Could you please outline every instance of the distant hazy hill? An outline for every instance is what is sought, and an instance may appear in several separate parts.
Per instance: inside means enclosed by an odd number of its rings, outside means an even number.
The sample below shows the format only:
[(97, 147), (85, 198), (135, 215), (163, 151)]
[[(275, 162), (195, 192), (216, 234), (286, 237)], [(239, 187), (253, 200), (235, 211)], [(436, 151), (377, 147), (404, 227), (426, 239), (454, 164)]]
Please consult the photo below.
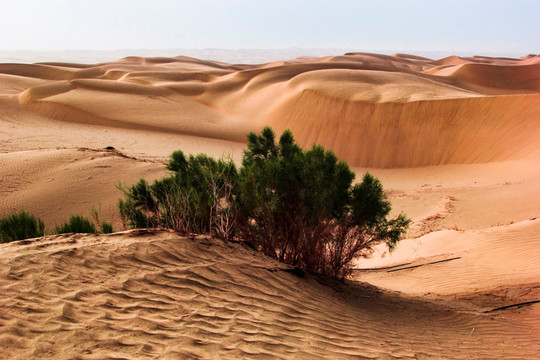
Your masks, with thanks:
[[(0, 63), (25, 63), (48, 62), (68, 62), (94, 64), (100, 62), (112, 61), (129, 56), (153, 57), (157, 56), (169, 57), (183, 55), (203, 59), (221, 61), (233, 64), (243, 63), (248, 64), (258, 64), (287, 59), (291, 59), (302, 56), (313, 56), (320, 57), (332, 54), (336, 55), (354, 51), (364, 51), (382, 54), (410, 53), (434, 59), (438, 59), (452, 55), (465, 56), (475, 55), (475, 54), (450, 51), (446, 52), (440, 51), (425, 51), (396, 49), (392, 50), (357, 49), (324, 48), (316, 49), (292, 48), (285, 49), (131, 49), (109, 50), (75, 50), (53, 51), (34, 51), (30, 50), (10, 51), (0, 50)], [(490, 56), (513, 57), (518, 58), (527, 54), (509, 53), (499, 54), (482, 54)]]

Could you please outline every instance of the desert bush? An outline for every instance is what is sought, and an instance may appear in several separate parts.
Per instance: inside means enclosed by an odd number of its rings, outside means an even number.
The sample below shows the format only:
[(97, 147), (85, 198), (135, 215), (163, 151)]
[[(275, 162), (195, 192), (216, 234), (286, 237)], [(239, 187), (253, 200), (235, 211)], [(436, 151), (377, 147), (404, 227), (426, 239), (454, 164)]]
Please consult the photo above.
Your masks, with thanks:
[(216, 160), (203, 154), (187, 157), (180, 151), (174, 151), (167, 166), (172, 174), (150, 185), (143, 179), (131, 187), (119, 186), (125, 195), (118, 203), (124, 225), (137, 228), (166, 227), (185, 233), (206, 233), (226, 239), (236, 238), (248, 242), (255, 248), (267, 255), (311, 273), (319, 273), (336, 278), (343, 278), (351, 273), (353, 259), (371, 254), (373, 246), (384, 242), (392, 250), (405, 231), (410, 221), (403, 214), (391, 219), (387, 218), (391, 208), (379, 180), (367, 172), (360, 183), (353, 185), (355, 175), (346, 163), (338, 160), (335, 154), (317, 145), (306, 151), (297, 146), (290, 130), (284, 131), (277, 143), (272, 129), (264, 128), (260, 136), (252, 132), (248, 136), (248, 144), (239, 173), (231, 159)]
[(119, 186), (124, 194), (124, 198), (119, 200), (118, 204), (123, 222), (128, 227), (143, 228), (164, 227), (171, 228), (182, 233), (206, 233), (226, 239), (230, 238), (233, 233), (235, 219), (232, 192), (237, 176), (236, 167), (231, 159), (222, 159), (216, 160), (204, 154), (185, 156), (182, 151), (174, 151), (166, 168), (171, 171), (171, 175), (155, 182), (151, 186), (143, 179), (131, 187)]
[(124, 227), (143, 228), (156, 227), (156, 220), (153, 214), (158, 211), (157, 205), (155, 203), (154, 198), (150, 194), (149, 186), (145, 179), (140, 179), (138, 183), (128, 188), (119, 183), (118, 187), (124, 194), (124, 199), (118, 199), (118, 206)]
[(72, 233), (97, 233), (96, 229), (93, 223), (89, 220), (79, 215), (75, 215), (70, 217), (68, 222), (56, 227), (54, 231), (55, 234)]
[(352, 259), (370, 254), (374, 245), (385, 242), (392, 250), (405, 231), (410, 221), (402, 214), (393, 219), (386, 219), (391, 209), (378, 179), (366, 172), (362, 182), (353, 186), (354, 174), (345, 162), (339, 161), (334, 153), (317, 144), (305, 152), (296, 144), (290, 131), (285, 131), (276, 144), (274, 131), (266, 127), (259, 136), (251, 132), (248, 136), (248, 148), (244, 156), (235, 193), (238, 212), (237, 227), (240, 237), (269, 256), (312, 273), (320, 273), (336, 278), (343, 278), (351, 273)]
[(7, 216), (3, 218), (0, 218), (0, 243), (10, 242), (29, 238), (40, 237), (44, 235), (44, 224), (42, 220), (22, 210), (21, 212)]

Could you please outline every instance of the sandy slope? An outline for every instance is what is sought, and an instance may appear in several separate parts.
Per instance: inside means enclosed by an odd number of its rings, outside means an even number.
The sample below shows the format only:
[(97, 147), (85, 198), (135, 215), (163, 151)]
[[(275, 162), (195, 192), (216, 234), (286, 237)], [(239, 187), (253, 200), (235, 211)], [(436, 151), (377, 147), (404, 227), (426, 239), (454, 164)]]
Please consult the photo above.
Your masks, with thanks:
[[(358, 270), (357, 278), (379, 286), (417, 295), (428, 293), (435, 294), (448, 294), (471, 293), (475, 291), (482, 291), (505, 286), (521, 285), (536, 288), (533, 298), (540, 296), (540, 269), (537, 265), (540, 251), (535, 245), (540, 241), (540, 218), (488, 229), (463, 231), (445, 230), (433, 232), (416, 239), (405, 239), (393, 255), (380, 259), (372, 259), (368, 261), (361, 261), (360, 265), (371, 267), (368, 271)], [(384, 271), (374, 271), (378, 268), (384, 268)]]
[(434, 304), (378, 291), (370, 286), (326, 282), (310, 276), (298, 277), (287, 271), (288, 267), (267, 259), (245, 247), (202, 238), (190, 239), (167, 233), (148, 234), (127, 233), (108, 236), (56, 236), (2, 246), (0, 279), (2, 312), (0, 342), (8, 358), (74, 358), (89, 359), (112, 358), (356, 358), (360, 357), (415, 358), (444, 357), (448, 358), (534, 356), (538, 350), (538, 334), (528, 334), (527, 325), (504, 318), (475, 311), (457, 311)]
[(131, 57), (103, 64), (0, 64), (0, 216), (23, 208), (43, 218), (49, 230), (75, 212), (89, 217), (91, 206), (102, 204), (102, 218), (121, 226), (116, 209), (118, 180), (130, 184), (140, 178), (154, 179), (163, 175), (168, 155), (178, 148), (190, 153), (204, 152), (214, 156), (230, 155), (239, 163), (246, 133), (271, 124), (278, 132), (289, 127), (304, 146), (320, 142), (354, 166), (359, 178), (366, 169), (381, 178), (396, 214), (403, 210), (413, 221), (408, 237), (392, 255), (380, 247), (370, 259), (359, 259), (354, 279), (376, 285), (322, 283), (314, 277), (299, 278), (243, 247), (206, 239), (190, 240), (166, 232), (142, 235), (127, 233), (110, 236), (60, 236), (0, 246), (0, 336), (1, 358), (199, 358), (264, 357), (299, 358), (394, 357), (491, 358), (535, 358), (539, 354), (540, 327), (539, 304), (485, 313), (498, 307), (540, 300), (538, 237), (540, 210), (540, 57), (531, 55), (518, 59), (476, 57), (433, 60), (405, 54), (385, 55), (352, 53), (340, 56), (309, 57), (258, 65), (234, 65), (186, 57), (166, 58)]
[(24, 209), (34, 214), (46, 214), (45, 219), (47, 231), (66, 221), (70, 214), (81, 214), (88, 216), (90, 208), (97, 207), (101, 204), (102, 218), (113, 223), (118, 230), (121, 224), (117, 208), (116, 200), (122, 193), (115, 187), (120, 183), (131, 185), (143, 176), (150, 181), (167, 174), (162, 163), (145, 162), (125, 157), (116, 151), (81, 149), (38, 150), (13, 152), (0, 154), (0, 160), (3, 165), (2, 187), (0, 193), (6, 206), (5, 211), (11, 213)]

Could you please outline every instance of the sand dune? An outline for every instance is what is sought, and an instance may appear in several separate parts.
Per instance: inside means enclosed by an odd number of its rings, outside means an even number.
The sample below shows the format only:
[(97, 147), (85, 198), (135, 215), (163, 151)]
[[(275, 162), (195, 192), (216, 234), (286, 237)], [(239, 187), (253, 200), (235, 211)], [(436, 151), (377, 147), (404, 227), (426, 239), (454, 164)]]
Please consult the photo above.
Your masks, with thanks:
[(226, 154), (240, 164), (246, 133), (270, 124), (278, 133), (289, 127), (303, 147), (319, 142), (353, 166), (358, 178), (367, 170), (380, 178), (393, 205), (393, 215), (403, 211), (413, 220), (409, 233), (392, 255), (378, 247), (370, 259), (359, 259), (354, 278), (342, 285), (308, 275), (298, 278), (290, 268), (267, 259), (238, 244), (228, 244), (205, 238), (183, 238), (168, 232), (125, 232), (108, 236), (86, 235), (49, 236), (32, 240), (0, 245), (0, 358), (361, 358), (535, 358), (540, 351), (538, 240), (540, 211), (540, 56), (531, 54), (518, 59), (452, 56), (439, 61), (406, 54), (385, 55), (357, 53), (318, 58), (306, 57), (255, 65), (239, 65), (185, 57), (132, 57), (100, 64), (41, 63), (37, 64), (0, 64), (0, 216), (24, 209), (44, 219), (48, 231), (74, 213), (89, 217), (92, 206), (102, 205), (102, 218), (122, 229), (116, 205), (121, 192), (114, 186), (120, 181), (129, 185), (143, 177), (152, 180), (166, 173), (164, 166), (170, 153), (176, 149), (218, 157)]
[[(540, 218), (488, 229), (463, 231), (445, 230), (433, 232), (416, 239), (404, 240), (392, 256), (360, 262), (362, 266), (390, 268), (379, 271), (360, 272), (357, 277), (363, 281), (402, 292), (418, 295), (429, 294), (454, 294), (469, 293), (507, 286), (519, 285), (534, 288), (535, 292), (531, 294), (534, 300), (540, 295), (540, 285), (537, 280), (540, 276), (540, 269), (537, 264), (540, 251), (536, 245), (540, 239)], [(455, 260), (428, 265), (433, 262), (448, 259)], [(418, 269), (413, 266), (422, 264)]]
[[(540, 95), (504, 97), (473, 97), (445, 100), (377, 103), (367, 102), (350, 102), (311, 90), (304, 90), (300, 95), (290, 100), (283, 110), (278, 108), (279, 120), (271, 123), (277, 128), (290, 128), (302, 143), (320, 143), (334, 150), (338, 156), (357, 166), (395, 168), (450, 164), (482, 163), (523, 158), (536, 153), (540, 134), (537, 120), (540, 114)], [(509, 112), (516, 116), (514, 123), (508, 120)], [(345, 136), (354, 141), (344, 141)]]
[(0, 74), (0, 89), (2, 96), (8, 96), (21, 93), (22, 92), (29, 88), (37, 86), (41, 84), (45, 84), (46, 80), (39, 79), (35, 78), (30, 78), (16, 75), (6, 74)]
[(116, 201), (122, 194), (116, 187), (117, 183), (132, 184), (142, 177), (153, 180), (166, 174), (163, 164), (127, 158), (114, 151), (83, 149), (60, 149), (58, 150), (12, 152), (0, 154), (0, 160), (3, 166), (2, 187), (0, 191), (3, 201), (2, 212), (13, 213), (23, 209), (41, 217), (47, 225), (46, 230), (51, 230), (65, 221), (72, 214), (81, 214), (89, 218), (92, 206), (102, 206), (102, 218), (114, 223), (117, 230), (121, 227)]
[[(451, 57), (437, 61), (400, 54), (396, 56), (352, 53), (346, 55), (268, 64), (261, 66), (250, 65), (238, 66), (183, 57), (171, 58), (126, 58), (114, 63), (105, 63), (83, 68), (79, 65), (72, 67), (62, 64), (33, 65), (7, 64), (0, 65), (0, 73), (56, 81), (37, 86), (28, 83), (27, 88), (18, 93), (21, 105), (35, 113), (63, 121), (157, 132), (177, 133), (242, 142), (247, 131), (259, 129), (268, 123), (279, 131), (290, 127), (302, 144), (320, 143), (333, 149), (342, 158), (355, 166), (382, 167), (409, 167), (456, 163), (480, 163), (521, 158), (537, 151), (540, 84), (538, 80), (539, 66), (532, 57), (520, 60)], [(363, 141), (348, 141), (351, 136)]]
[(458, 65), (467, 63), (470, 61), (467, 61), (467, 60), (457, 56), (450, 56), (433, 62), (433, 64), (438, 65)]
[(533, 93), (538, 93), (540, 90), (540, 64), (521, 65), (509, 66), (486, 64), (465, 63), (463, 64), (446, 68), (437, 72), (437, 75), (448, 76), (456, 80), (464, 87), (482, 93), (490, 95)]
[(409, 237), (416, 238), (430, 232), (448, 229), (470, 230), (483, 229), (512, 224), (538, 217), (540, 206), (540, 176), (538, 160), (498, 162), (483, 164), (435, 166), (422, 168), (397, 169), (357, 169), (357, 178), (368, 170), (378, 177), (385, 186), (396, 215), (403, 210), (414, 222), (408, 233)]
[(392, 293), (382, 293), (369, 286), (331, 283), (309, 276), (300, 278), (290, 272), (288, 267), (267, 259), (245, 247), (202, 238), (182, 238), (170, 233), (142, 234), (132, 232), (108, 236), (58, 236), (2, 246), (0, 284), (3, 293), (0, 341), (7, 356), (14, 358), (44, 357), (51, 358), (176, 358), (342, 358), (375, 357), (403, 358), (434, 357), (462, 358), (469, 357), (492, 357), (495, 351), (500, 357), (525, 356), (534, 357), (538, 350), (538, 334), (528, 335), (528, 327), (515, 321), (474, 311), (459, 311), (428, 302), (400, 297)]

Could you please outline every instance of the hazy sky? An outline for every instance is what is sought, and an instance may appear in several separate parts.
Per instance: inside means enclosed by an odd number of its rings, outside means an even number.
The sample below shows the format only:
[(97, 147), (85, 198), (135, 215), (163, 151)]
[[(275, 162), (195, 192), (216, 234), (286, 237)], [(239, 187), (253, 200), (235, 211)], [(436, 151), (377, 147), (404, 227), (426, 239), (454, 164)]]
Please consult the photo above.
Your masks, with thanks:
[(109, 50), (121, 49), (242, 48), (275, 49), (294, 47), (307, 48), (346, 48), (362, 50), (420, 50), (481, 53), (540, 53), (540, 1), (530, 0), (451, 0), (447, 1), (333, 0), (329, 1), (313, 0), (142, 0), (0, 0), (0, 50), (55, 50), (78, 49)]

